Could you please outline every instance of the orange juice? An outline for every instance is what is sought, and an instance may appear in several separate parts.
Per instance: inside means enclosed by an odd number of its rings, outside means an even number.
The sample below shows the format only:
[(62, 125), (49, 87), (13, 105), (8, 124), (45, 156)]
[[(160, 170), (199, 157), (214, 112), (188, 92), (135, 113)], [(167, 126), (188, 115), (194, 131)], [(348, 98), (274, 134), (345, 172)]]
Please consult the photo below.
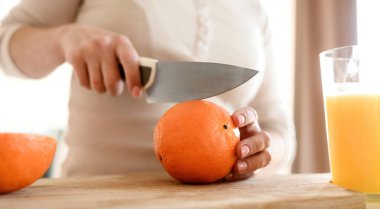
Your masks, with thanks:
[(341, 95), (326, 96), (325, 100), (327, 119), (328, 138), (332, 176), (332, 182), (343, 187), (366, 193), (375, 193), (380, 194), (380, 94), (345, 94)]

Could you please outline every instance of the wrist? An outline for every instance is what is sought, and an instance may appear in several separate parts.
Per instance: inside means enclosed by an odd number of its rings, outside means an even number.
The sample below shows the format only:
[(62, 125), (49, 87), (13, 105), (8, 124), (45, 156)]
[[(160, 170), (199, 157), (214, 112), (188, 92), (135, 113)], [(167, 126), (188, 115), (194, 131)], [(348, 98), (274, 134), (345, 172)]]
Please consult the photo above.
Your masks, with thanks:
[(57, 52), (62, 60), (66, 61), (66, 48), (67, 48), (69, 44), (68, 42), (72, 33), (74, 25), (75, 24), (65, 24), (67, 25), (58, 26), (54, 31), (55, 40), (57, 40), (55, 46)]

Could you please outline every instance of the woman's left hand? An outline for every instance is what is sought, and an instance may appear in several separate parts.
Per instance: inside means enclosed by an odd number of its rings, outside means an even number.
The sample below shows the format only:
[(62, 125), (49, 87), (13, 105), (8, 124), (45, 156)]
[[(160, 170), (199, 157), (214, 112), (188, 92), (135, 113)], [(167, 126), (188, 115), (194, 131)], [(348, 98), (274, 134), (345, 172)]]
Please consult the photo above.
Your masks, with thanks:
[(230, 173), (225, 178), (226, 181), (232, 181), (244, 179), (251, 177), (256, 170), (264, 167), (268, 165), (271, 160), (271, 154), (266, 150), (269, 146), (270, 142), (270, 135), (266, 132), (261, 130), (258, 121), (258, 116), (256, 112), (253, 108), (249, 107), (245, 107), (233, 113), (232, 117), (235, 124), (239, 129), (240, 133), (240, 141), (236, 147), (236, 152), (237, 160)]

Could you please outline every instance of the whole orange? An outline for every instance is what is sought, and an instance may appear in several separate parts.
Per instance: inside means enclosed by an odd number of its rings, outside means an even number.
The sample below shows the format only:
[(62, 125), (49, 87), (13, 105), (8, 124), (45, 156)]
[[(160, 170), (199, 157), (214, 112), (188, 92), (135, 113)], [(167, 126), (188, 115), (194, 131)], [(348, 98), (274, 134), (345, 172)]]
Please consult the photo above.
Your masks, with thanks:
[(0, 193), (6, 193), (15, 191), (25, 187), (31, 184), (43, 175), (49, 167), (53, 159), (56, 149), (56, 140), (46, 136), (30, 134), (2, 133), (0, 135)]
[(180, 103), (175, 105), (166, 112), (160, 119), (156, 126), (154, 133), (154, 146), (157, 158), (161, 161), (162, 165), (171, 176), (180, 181), (186, 183), (212, 183), (222, 178), (229, 173), (236, 159), (235, 152), (235, 148), (239, 140), (234, 131), (235, 127), (229, 112), (220, 106), (210, 102), (202, 100), (197, 100)]

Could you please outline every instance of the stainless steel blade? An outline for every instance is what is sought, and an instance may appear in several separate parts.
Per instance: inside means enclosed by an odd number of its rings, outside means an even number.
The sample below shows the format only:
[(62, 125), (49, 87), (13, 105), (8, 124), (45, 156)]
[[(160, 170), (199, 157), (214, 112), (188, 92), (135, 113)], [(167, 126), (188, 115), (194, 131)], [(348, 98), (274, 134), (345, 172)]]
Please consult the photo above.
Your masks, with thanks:
[(173, 103), (191, 100), (202, 99), (221, 94), (239, 86), (249, 80), (259, 72), (252, 69), (223, 64), (203, 62), (158, 62), (155, 80), (153, 85), (147, 90), (147, 101), (151, 103), (165, 103), (163, 102)]

